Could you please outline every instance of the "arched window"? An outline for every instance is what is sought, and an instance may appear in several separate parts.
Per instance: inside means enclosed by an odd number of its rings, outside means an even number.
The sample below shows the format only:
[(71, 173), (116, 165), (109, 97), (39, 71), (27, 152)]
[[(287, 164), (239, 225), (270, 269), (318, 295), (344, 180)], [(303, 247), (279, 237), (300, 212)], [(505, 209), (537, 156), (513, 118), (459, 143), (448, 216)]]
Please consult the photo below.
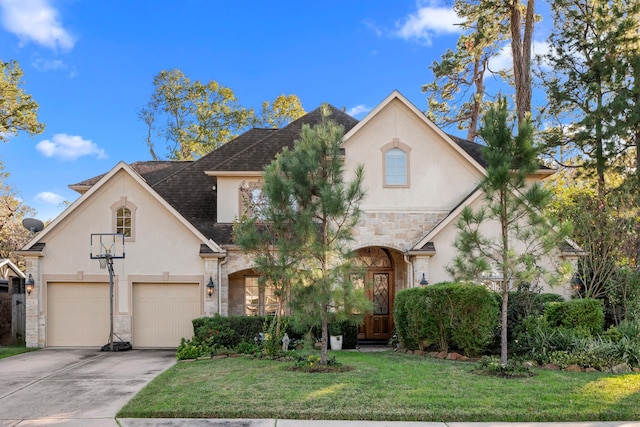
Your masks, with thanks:
[(409, 154), (411, 150), (409, 146), (400, 142), (398, 138), (394, 138), (393, 141), (382, 147), (383, 157), (383, 173), (384, 181), (383, 185), (386, 187), (409, 187)]
[(123, 206), (116, 210), (116, 233), (122, 234), (126, 237), (132, 237), (132, 219), (131, 210), (124, 206)]
[(135, 236), (135, 215), (137, 207), (125, 197), (121, 197), (123, 198), (111, 206), (113, 222), (113, 232), (123, 234), (126, 241), (133, 241)]

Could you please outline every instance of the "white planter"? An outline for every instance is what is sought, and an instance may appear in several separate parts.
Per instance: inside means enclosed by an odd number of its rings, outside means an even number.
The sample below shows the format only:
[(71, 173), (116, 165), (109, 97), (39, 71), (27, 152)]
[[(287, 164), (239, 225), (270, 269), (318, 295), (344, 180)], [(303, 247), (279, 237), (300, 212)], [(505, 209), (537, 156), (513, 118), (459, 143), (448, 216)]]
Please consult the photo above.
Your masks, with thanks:
[(342, 350), (343, 337), (342, 335), (336, 336), (331, 335), (330, 338), (330, 345), (332, 350)]

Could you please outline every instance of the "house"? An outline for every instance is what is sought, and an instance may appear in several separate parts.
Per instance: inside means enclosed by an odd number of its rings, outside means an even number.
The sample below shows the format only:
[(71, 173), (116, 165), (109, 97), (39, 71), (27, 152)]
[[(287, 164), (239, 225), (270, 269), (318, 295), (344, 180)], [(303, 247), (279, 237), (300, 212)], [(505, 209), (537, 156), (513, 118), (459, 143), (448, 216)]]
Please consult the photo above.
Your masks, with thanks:
[[(118, 163), (108, 173), (70, 186), (82, 195), (23, 248), (28, 273), (33, 275), (37, 287), (27, 299), (27, 345), (32, 346), (102, 346), (109, 337), (109, 274), (89, 252), (91, 233), (124, 233), (124, 258), (113, 260), (114, 285), (114, 332), (123, 340), (130, 341), (135, 348), (176, 347), (181, 337), (192, 337), (191, 319), (205, 315), (253, 315), (273, 312), (273, 296), (268, 289), (260, 289), (250, 257), (240, 251), (233, 243), (232, 224), (242, 210), (243, 194), (259, 191), (263, 169), (283, 147), (292, 147), (304, 123), (313, 125), (322, 119), (320, 108), (280, 129), (252, 129), (213, 152), (193, 162), (160, 162)], [(454, 255), (455, 222), (463, 206), (477, 206), (483, 202), (478, 186), (485, 173), (479, 145), (445, 134), (399, 92), (393, 92), (360, 122), (332, 106), (332, 119), (344, 126), (344, 151), (347, 174), (352, 173), (357, 164), (364, 164), (367, 197), (361, 205), (363, 213), (353, 244), (367, 277), (375, 285), (370, 296), (376, 306), (359, 331), (361, 339), (388, 339), (392, 333), (394, 296), (398, 290), (418, 286), (423, 279), (433, 283), (451, 279), (445, 269)], [(542, 180), (554, 172), (543, 167), (529, 179)], [(570, 249), (557, 255), (569, 257), (575, 255)], [(568, 288), (555, 291), (568, 296)]]

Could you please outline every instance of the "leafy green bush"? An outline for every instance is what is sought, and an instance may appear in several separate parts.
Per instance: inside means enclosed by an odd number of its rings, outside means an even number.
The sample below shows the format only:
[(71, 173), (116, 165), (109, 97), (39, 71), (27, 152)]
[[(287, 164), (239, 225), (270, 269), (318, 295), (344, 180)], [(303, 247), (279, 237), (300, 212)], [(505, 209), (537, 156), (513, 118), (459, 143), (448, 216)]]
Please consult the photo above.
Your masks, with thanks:
[(243, 341), (237, 345), (233, 348), (234, 351), (239, 354), (254, 355), (260, 352), (261, 351), (261, 347), (255, 344), (254, 342)]
[(403, 347), (413, 349), (419, 348), (421, 341), (428, 336), (429, 323), (433, 323), (433, 319), (429, 312), (429, 303), (427, 295), (427, 288), (412, 288), (404, 290), (397, 291), (394, 304), (394, 319), (397, 331), (398, 337)]
[(211, 349), (205, 344), (182, 338), (180, 344), (177, 349), (176, 354), (177, 360), (194, 359), (201, 357), (211, 356)]
[(552, 326), (543, 315), (526, 317), (516, 329), (515, 333), (514, 350), (516, 354), (526, 356), (540, 363), (550, 363), (550, 354), (557, 351), (573, 351), (577, 341), (582, 335), (578, 334), (572, 329)]
[(483, 286), (455, 283), (443, 283), (421, 288), (415, 288), (399, 291), (396, 296), (394, 308), (394, 317), (399, 337), (405, 347), (414, 349), (423, 347), (425, 342), (432, 343), (443, 351), (448, 351), (449, 347), (455, 348), (468, 355), (475, 355), (481, 353), (492, 339), (494, 330), (497, 325), (499, 311), (497, 302), (490, 291)]
[(560, 327), (560, 326), (573, 329), (581, 329), (588, 334), (593, 335), (601, 333), (604, 327), (604, 308), (602, 300), (588, 298), (587, 298), (547, 304), (544, 313), (548, 321), (551, 326)]

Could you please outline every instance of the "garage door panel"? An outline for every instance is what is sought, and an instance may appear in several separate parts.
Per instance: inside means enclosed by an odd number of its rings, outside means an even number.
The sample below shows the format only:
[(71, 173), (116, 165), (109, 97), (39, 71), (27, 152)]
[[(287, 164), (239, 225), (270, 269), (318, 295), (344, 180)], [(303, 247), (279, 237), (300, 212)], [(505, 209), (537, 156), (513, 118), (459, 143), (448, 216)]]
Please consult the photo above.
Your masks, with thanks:
[(135, 283), (133, 287), (133, 334), (132, 338), (134, 347), (165, 348), (174, 348), (178, 346), (181, 338), (193, 338), (193, 331), (192, 320), (201, 315), (199, 284)]
[(109, 284), (99, 283), (49, 283), (47, 287), (47, 346), (64, 346), (75, 347), (79, 346), (100, 347), (108, 341), (110, 328), (109, 292)]

